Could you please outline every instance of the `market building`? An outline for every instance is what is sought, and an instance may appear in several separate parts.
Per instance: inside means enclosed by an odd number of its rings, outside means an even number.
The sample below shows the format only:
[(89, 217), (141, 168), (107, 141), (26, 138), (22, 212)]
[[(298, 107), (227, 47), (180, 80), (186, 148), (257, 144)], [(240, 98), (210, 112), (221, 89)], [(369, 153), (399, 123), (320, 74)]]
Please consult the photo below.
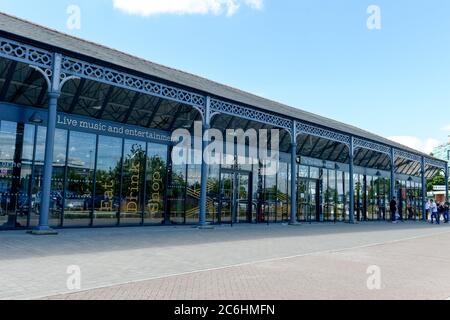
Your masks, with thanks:
[[(242, 223), (267, 223), (387, 221), (391, 219), (388, 208), (389, 200), (395, 195), (399, 200), (399, 207), (405, 219), (420, 220), (425, 219), (426, 180), (437, 174), (448, 174), (447, 162), (437, 159), (358, 128), (278, 103), (190, 74), (156, 64), (4, 14), (0, 14), (0, 225), (4, 229), (31, 229), (46, 232), (54, 228), (181, 224), (200, 225)], [(196, 122), (200, 122), (204, 132), (211, 128), (224, 132), (228, 129), (280, 129), (280, 155), (275, 175), (264, 175), (261, 162), (210, 165), (206, 163), (179, 165), (172, 160), (172, 133), (179, 127), (193, 133)], [(199, 145), (202, 150), (208, 147), (208, 140)], [(233, 152), (225, 156), (237, 159), (238, 155)]]

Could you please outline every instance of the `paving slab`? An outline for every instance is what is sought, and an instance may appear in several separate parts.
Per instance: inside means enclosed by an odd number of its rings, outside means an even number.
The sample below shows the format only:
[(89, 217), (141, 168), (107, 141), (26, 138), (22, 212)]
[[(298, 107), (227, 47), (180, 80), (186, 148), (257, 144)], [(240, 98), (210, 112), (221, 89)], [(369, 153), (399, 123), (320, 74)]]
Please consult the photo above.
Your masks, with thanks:
[[(218, 227), (213, 230), (200, 230), (189, 227), (163, 227), (60, 230), (59, 236), (45, 237), (34, 236), (18, 231), (0, 233), (0, 299), (34, 299), (50, 297), (60, 299), (244, 299), (363, 298), (416, 298), (447, 299), (450, 295), (448, 275), (450, 251), (448, 245), (450, 238), (450, 229), (447, 225), (435, 226), (419, 222), (396, 224), (385, 223), (341, 224), (317, 224), (294, 227), (283, 225), (242, 225)], [(367, 289), (367, 267), (377, 265), (382, 271), (383, 289), (373, 292)], [(68, 277), (67, 268), (74, 265), (81, 269), (81, 289), (69, 290), (67, 286)]]

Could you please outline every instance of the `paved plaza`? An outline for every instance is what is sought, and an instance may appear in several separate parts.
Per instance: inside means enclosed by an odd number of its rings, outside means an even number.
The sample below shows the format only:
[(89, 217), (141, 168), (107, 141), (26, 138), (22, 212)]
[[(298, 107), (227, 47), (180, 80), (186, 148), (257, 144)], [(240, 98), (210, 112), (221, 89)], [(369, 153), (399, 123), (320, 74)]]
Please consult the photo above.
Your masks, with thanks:
[[(59, 235), (39, 237), (29, 235), (22, 231), (0, 232), (0, 299), (264, 299), (446, 299), (450, 297), (450, 226), (436, 226), (420, 223), (392, 223), (332, 224), (291, 226), (279, 225), (247, 225), (218, 227), (213, 230), (200, 230), (189, 227), (167, 227), (61, 230)], [(72, 291), (67, 288), (68, 266), (78, 266), (81, 271), (81, 289)], [(369, 290), (367, 286), (367, 270), (371, 266), (379, 267), (381, 290)]]

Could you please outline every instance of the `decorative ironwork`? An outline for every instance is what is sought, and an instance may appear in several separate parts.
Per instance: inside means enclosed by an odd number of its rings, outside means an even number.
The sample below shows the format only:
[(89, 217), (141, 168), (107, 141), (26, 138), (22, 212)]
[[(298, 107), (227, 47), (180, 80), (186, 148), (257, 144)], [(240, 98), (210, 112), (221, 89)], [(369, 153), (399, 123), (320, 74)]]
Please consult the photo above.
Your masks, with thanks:
[(275, 115), (267, 113), (253, 109), (234, 104), (211, 98), (211, 114), (226, 114), (234, 116), (239, 116), (244, 119), (251, 120), (267, 124), (287, 130), (292, 135), (292, 120), (288, 119)]
[(64, 56), (62, 63), (62, 72), (68, 75), (78, 76), (78, 77), (100, 82), (111, 85), (163, 98), (185, 104), (195, 107), (204, 114), (205, 97), (191, 92), (159, 83), (140, 77), (121, 72), (108, 68)]
[(31, 65), (40, 67), (44, 69), (49, 68), (51, 71), (53, 56), (50, 52), (27, 45), (23, 44), (1, 37), (0, 38), (0, 57), (3, 57), (21, 62)]
[(359, 148), (361, 148), (381, 153), (385, 154), (391, 157), (391, 148), (385, 145), (366, 140), (359, 138), (353, 138), (353, 149), (355, 150)]
[(297, 122), (296, 128), (297, 134), (306, 134), (342, 143), (348, 146), (350, 146), (351, 137), (347, 135), (326, 129), (318, 127), (301, 122)]
[(422, 161), (422, 157), (416, 154), (414, 154), (410, 152), (405, 151), (396, 149), (394, 149), (394, 158), (401, 158), (406, 159), (412, 161), (421, 163)]
[(447, 167), (447, 162), (438, 160), (437, 159), (425, 158), (425, 165), (429, 165), (437, 168), (444, 169), (444, 171)]
[[(60, 78), (54, 79), (52, 70), (55, 66), (54, 56), (51, 52), (4, 38), (0, 36), (0, 57), (24, 63), (42, 73), (50, 87), (56, 87), (53, 82), (57, 82), (61, 86), (69, 80), (79, 78), (87, 79), (119, 87), (189, 105), (197, 109), (204, 119), (207, 115), (206, 109), (206, 97), (198, 94), (119, 71), (62, 55), (61, 70), (57, 70)], [(283, 117), (216, 99), (211, 99), (211, 106), (208, 117), (221, 113), (241, 117), (245, 119), (259, 122), (285, 129), (292, 135), (307, 134), (342, 143), (349, 146), (352, 138), (348, 135), (298, 121), (293, 121)], [(358, 138), (353, 138), (353, 149), (364, 148), (391, 156), (391, 148), (381, 144)], [(421, 163), (421, 157), (412, 153), (395, 149), (394, 153), (395, 157), (400, 157)], [(446, 169), (447, 162), (425, 157), (425, 164), (442, 169)]]

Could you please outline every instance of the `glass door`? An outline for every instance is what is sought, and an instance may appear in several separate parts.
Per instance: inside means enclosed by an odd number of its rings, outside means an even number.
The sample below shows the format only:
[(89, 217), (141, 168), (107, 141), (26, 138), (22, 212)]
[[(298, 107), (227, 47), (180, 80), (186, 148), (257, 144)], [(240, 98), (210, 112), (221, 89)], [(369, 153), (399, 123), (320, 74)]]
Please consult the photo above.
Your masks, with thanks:
[(309, 208), (308, 196), (309, 186), (308, 180), (304, 179), (300, 179), (299, 182), (297, 190), (298, 201), (297, 210), (297, 220), (300, 221), (307, 221), (308, 218)]
[(218, 220), (219, 224), (222, 223), (231, 223), (232, 211), (232, 205), (234, 202), (234, 174), (230, 172), (222, 172), (221, 177), (221, 188), (219, 204), (219, 209)]
[(320, 221), (319, 196), (320, 196), (318, 192), (319, 185), (317, 180), (310, 180), (309, 182), (308, 205), (309, 208), (308, 213), (308, 220), (309, 222), (313, 222)]
[(220, 182), (221, 189), (220, 194), (218, 220), (219, 223), (251, 223), (251, 196), (252, 192), (251, 187), (251, 174), (247, 172), (223, 170), (220, 176), (221, 177)]
[(251, 223), (251, 197), (250, 199), (252, 193), (250, 187), (251, 189), (251, 179), (249, 173), (245, 173), (239, 172), (241, 173), (236, 173), (236, 182), (237, 182), (235, 191), (237, 200), (236, 203), (237, 207), (236, 209), (237, 213), (237, 217), (236, 222), (243, 223)]

